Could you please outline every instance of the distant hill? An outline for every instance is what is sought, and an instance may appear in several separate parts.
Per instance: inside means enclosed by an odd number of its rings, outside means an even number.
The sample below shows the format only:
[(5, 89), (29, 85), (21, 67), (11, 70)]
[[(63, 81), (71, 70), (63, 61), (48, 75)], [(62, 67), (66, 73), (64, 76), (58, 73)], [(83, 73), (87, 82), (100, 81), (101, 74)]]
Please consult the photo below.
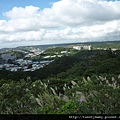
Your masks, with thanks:
[(13, 48), (4, 48), (0, 49), (0, 53), (11, 50), (22, 50), (20, 49), (25, 50), (29, 50), (31, 48), (41, 48), (39, 49), (43, 50), (53, 47), (65, 46), (74, 45), (82, 44), (86, 44), (97, 45), (95, 44), (100, 45), (114, 44), (120, 44), (120, 41), (103, 41), (95, 42), (97, 41), (93, 42), (84, 42), (70, 43), (58, 44), (54, 44), (42, 45), (38, 45), (24, 46), (20, 46)]

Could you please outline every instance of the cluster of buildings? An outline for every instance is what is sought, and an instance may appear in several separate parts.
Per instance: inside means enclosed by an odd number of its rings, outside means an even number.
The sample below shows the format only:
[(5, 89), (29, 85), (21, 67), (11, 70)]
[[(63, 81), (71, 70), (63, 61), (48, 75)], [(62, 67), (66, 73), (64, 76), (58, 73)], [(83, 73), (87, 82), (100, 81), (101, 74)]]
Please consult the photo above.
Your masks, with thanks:
[(18, 70), (25, 71), (35, 71), (37, 69), (43, 68), (45, 66), (52, 62), (53, 62), (53, 60), (49, 61), (43, 61), (39, 62), (37, 61), (33, 62), (29, 60), (26, 60), (20, 59), (18, 60), (17, 60), (13, 63), (15, 64), (8, 64), (10, 63), (4, 64), (0, 64), (0, 70), (5, 69), (5, 70), (14, 71), (20, 71)]
[(46, 65), (47, 65), (53, 61), (53, 60), (42, 61), (38, 62), (40, 61), (35, 61), (20, 59), (16, 59), (16, 57), (14, 56), (9, 55), (11, 54), (3, 54), (0, 59), (0, 70), (5, 69), (6, 70), (13, 71), (17, 71), (21, 70), (22, 71), (34, 71), (34, 70), (42, 68)]
[(73, 46), (74, 49), (79, 50), (92, 50), (92, 46), (90, 45), (86, 46), (88, 45), (82, 45), (84, 46), (79, 45), (81, 46)]
[[(54, 60), (38, 61), (33, 61), (25, 59), (24, 59), (25, 58), (33, 57), (36, 56), (40, 55), (44, 53), (44, 51), (42, 51), (42, 50), (38, 48), (37, 49), (33, 48), (35, 49), (31, 49), (25, 52), (26, 51), (21, 51), (25, 53), (25, 54), (24, 58), (23, 59), (18, 59), (16, 59), (16, 56), (12, 56), (11, 54), (7, 53), (1, 55), (0, 62), (0, 70), (5, 69), (5, 70), (14, 71), (20, 71), (18, 70), (25, 71), (33, 71), (37, 69), (43, 68), (44, 66), (49, 64), (50, 63), (54, 61)], [(60, 52), (60, 55), (57, 51), (54, 55), (47, 55), (43, 56), (44, 59), (49, 58), (55, 58), (56, 56), (58, 57), (62, 57), (64, 55), (68, 56), (69, 52), (68, 53), (68, 49), (65, 50)], [(81, 50), (85, 50), (85, 49), (89, 50), (93, 50), (92, 49), (91, 45), (83, 45), (83, 46), (81, 45), (79, 46), (73, 46), (73, 49)]]
[(39, 55), (45, 51), (41, 51), (39, 48), (35, 49), (36, 48), (29, 50), (29, 53), (24, 56), (27, 57), (34, 57), (38, 55)]

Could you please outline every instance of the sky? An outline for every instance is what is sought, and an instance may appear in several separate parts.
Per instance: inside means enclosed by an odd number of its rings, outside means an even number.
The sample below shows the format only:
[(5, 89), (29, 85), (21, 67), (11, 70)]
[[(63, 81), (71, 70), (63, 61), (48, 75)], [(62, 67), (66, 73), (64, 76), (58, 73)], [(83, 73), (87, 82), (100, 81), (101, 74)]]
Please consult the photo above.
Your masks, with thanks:
[(86, 42), (97, 41), (111, 41), (120, 40), (120, 1), (118, 0), (24, 0), (22, 3), (21, 0), (0, 0), (0, 48), (5, 48), (21, 46), (34, 45), (54, 44), (67, 43)]

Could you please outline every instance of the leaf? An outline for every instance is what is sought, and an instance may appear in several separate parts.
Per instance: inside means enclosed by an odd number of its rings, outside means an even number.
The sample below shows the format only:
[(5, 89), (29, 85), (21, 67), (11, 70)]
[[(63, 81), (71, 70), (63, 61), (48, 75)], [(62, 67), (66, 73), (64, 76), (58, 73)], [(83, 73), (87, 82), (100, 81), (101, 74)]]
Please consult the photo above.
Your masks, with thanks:
[(40, 80), (40, 84), (43, 85), (43, 84)]
[(69, 85), (68, 88), (69, 89), (70, 89)]
[(115, 80), (115, 78), (113, 76), (112, 79), (113, 83)]
[(44, 82), (44, 87), (47, 88), (47, 84), (45, 83)]
[(72, 81), (70, 82), (74, 85), (78, 84), (74, 81)]
[(64, 85), (66, 88), (66, 83)]
[(87, 80), (90, 81), (91, 81), (91, 79), (88, 75)]
[(55, 96), (56, 94), (55, 90), (51, 87), (50, 88), (52, 91)]
[(38, 98), (35, 98), (36, 102), (41, 106), (43, 106)]
[(63, 88), (64, 92), (66, 89), (64, 86)]
[(119, 73), (118, 79), (120, 79), (120, 75)]
[(87, 82), (85, 78), (83, 78), (83, 82), (87, 84)]

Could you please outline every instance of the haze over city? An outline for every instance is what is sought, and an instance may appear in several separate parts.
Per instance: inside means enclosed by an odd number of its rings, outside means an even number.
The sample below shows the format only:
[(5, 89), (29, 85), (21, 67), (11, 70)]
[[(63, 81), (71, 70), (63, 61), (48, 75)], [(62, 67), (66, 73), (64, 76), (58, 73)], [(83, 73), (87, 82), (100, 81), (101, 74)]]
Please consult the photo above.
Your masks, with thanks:
[(102, 41), (110, 41), (119, 40), (120, 34), (120, 1), (118, 0), (43, 0), (25, 0), (22, 2), (19, 0), (18, 1), (12, 0), (3, 0), (5, 1), (0, 1), (0, 48), (9, 47), (14, 47), (26, 45), (34, 45), (49, 44), (68, 43), (79, 42)]

